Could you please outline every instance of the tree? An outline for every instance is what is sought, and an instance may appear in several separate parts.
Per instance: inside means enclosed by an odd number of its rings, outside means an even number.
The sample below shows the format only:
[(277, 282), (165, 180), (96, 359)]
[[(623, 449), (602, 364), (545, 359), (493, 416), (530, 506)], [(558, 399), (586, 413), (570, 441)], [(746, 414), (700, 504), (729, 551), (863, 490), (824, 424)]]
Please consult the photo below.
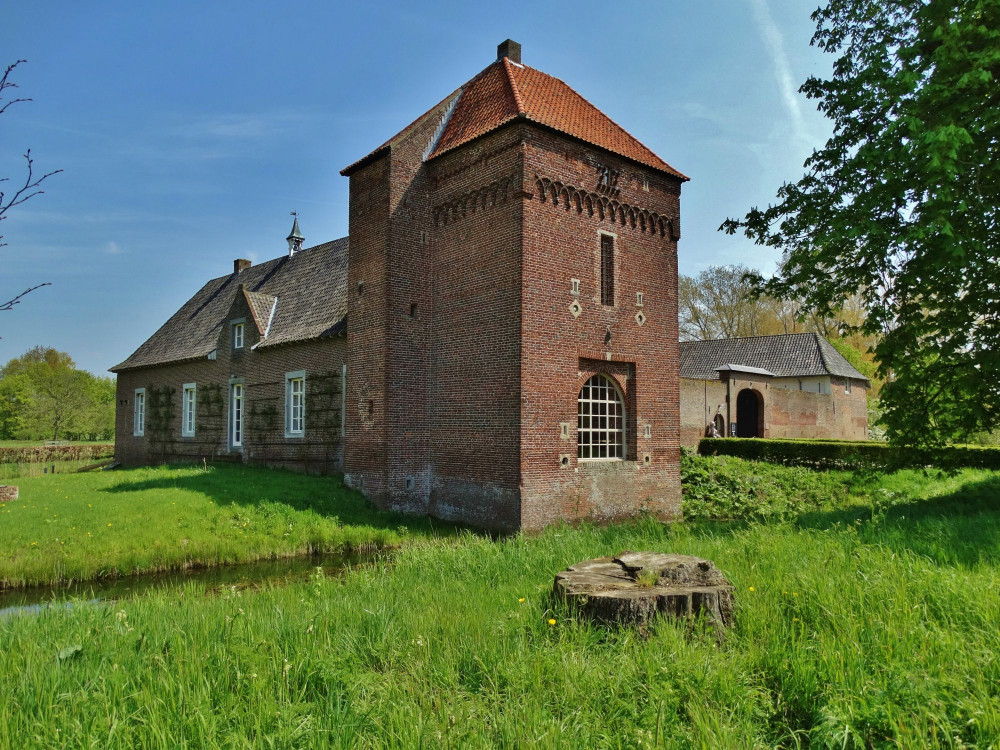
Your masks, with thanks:
[(98, 378), (85, 371), (78, 370), (69, 354), (38, 346), (8, 362), (0, 372), (0, 429), (0, 437), (31, 439), (45, 438), (55, 440), (63, 437), (105, 439), (114, 435), (114, 381), (110, 378)]
[[(0, 222), (6, 220), (8, 210), (44, 192), (40, 187), (45, 180), (63, 170), (56, 170), (40, 175), (36, 175), (30, 149), (24, 155), (26, 166), (25, 176), (19, 187), (11, 195), (9, 191), (0, 190)], [(16, 98), (5, 100), (3, 93), (9, 89), (18, 88), (17, 84), (10, 80), (10, 75), (24, 60), (18, 60), (6, 67), (0, 82), (0, 115), (13, 105), (31, 101), (31, 98)], [(33, 286), (4, 302), (0, 302), (0, 311), (8, 311), (18, 304), (25, 295), (43, 286), (47, 286), (50, 282), (45, 282)], [(3, 235), (0, 233), (0, 247), (6, 246)], [(0, 183), (10, 182), (8, 177), (2, 177)]]
[(993, 426), (1000, 409), (1000, 257), (1000, 0), (831, 0), (812, 15), (818, 26), (811, 44), (838, 56), (829, 79), (810, 77), (800, 89), (833, 121), (833, 136), (805, 161), (806, 174), (797, 182), (780, 187), (775, 205), (753, 209), (742, 219), (727, 219), (720, 228), (730, 233), (742, 230), (756, 242), (784, 252), (782, 270), (772, 280), (753, 279), (759, 291), (783, 299), (798, 299), (824, 318), (854, 294), (863, 302), (865, 316), (855, 329), (875, 339), (875, 355), (886, 384), (882, 392), (885, 425), (890, 440), (905, 445), (937, 445)]
[(679, 276), (678, 300), (680, 336), (682, 340), (702, 340), (751, 336), (774, 332), (769, 330), (768, 323), (772, 316), (768, 309), (769, 303), (756, 297), (751, 283), (746, 280), (751, 270), (741, 265), (710, 267), (695, 277)]

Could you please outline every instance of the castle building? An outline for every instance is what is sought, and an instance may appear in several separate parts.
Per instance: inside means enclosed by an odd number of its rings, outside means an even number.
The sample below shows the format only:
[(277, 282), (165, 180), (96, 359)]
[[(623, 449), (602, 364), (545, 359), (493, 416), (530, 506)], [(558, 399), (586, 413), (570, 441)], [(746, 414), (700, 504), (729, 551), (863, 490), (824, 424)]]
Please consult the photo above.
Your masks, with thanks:
[(125, 465), (200, 456), (344, 472), (345, 481), (382, 506), (500, 530), (537, 529), (562, 518), (607, 520), (647, 512), (666, 519), (680, 516), (680, 396), (678, 372), (677, 249), (682, 175), (560, 80), (522, 64), (520, 46), (509, 39), (499, 46), (496, 60), (390, 139), (340, 172), (350, 179), (349, 237), (305, 249), (296, 218), (287, 255), (257, 266), (236, 260), (232, 274), (210, 281), (126, 361), (118, 365), (117, 459)]
[(755, 438), (868, 440), (867, 396), (871, 383), (833, 345), (817, 333), (797, 333), (716, 340), (681, 342), (680, 347), (681, 440), (683, 445), (694, 448), (704, 436)]

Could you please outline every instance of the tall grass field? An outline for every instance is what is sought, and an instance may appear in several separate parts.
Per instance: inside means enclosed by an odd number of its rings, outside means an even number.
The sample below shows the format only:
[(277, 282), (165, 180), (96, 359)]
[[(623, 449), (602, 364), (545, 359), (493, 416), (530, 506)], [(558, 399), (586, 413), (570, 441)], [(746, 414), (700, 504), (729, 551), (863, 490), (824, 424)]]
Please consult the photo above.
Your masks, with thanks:
[[(886, 477), (791, 473), (784, 485), (780, 469), (729, 459), (699, 459), (684, 470), (712, 474), (721, 485), (757, 487), (765, 505), (788, 488), (787, 499), (765, 513), (712, 506), (704, 485), (685, 499), (711, 520), (665, 525), (651, 519), (605, 527), (554, 527), (539, 535), (494, 540), (468, 532), (446, 538), (414, 533), (391, 557), (332, 579), (318, 574), (306, 583), (251, 592), (232, 590), (211, 596), (195, 585), (104, 605), (81, 605), (0, 619), (0, 672), (6, 705), (0, 716), (0, 747), (378, 747), (961, 748), (996, 748), (1000, 719), (1000, 475), (979, 470), (944, 477), (908, 471)], [(713, 559), (736, 587), (736, 624), (721, 640), (698, 624), (660, 621), (648, 630), (606, 629), (581, 622), (551, 599), (553, 575), (571, 563), (627, 549), (653, 549)], [(156, 469), (124, 495), (135, 496), (173, 478)], [(829, 505), (807, 492), (816, 483), (837, 490)]]

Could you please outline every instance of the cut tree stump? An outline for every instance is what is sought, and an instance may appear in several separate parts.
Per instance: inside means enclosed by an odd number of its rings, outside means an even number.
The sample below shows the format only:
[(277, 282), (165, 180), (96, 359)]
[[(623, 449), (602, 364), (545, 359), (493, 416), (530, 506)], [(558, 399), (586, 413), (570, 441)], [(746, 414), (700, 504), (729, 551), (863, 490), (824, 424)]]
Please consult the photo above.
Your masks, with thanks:
[(734, 609), (733, 588), (712, 561), (685, 555), (626, 551), (615, 557), (606, 557), (581, 562), (556, 575), (554, 586), (555, 595), (570, 604), (584, 617), (605, 624), (641, 625), (660, 614), (684, 618), (703, 615), (714, 624), (724, 628), (731, 623)]

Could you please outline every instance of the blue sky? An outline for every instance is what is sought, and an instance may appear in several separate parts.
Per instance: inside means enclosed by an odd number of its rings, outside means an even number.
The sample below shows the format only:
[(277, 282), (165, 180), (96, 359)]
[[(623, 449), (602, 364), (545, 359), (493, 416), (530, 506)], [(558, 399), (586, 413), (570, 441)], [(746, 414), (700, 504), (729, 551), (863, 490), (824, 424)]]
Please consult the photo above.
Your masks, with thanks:
[(775, 254), (716, 231), (723, 219), (772, 200), (781, 182), (799, 178), (804, 158), (830, 134), (827, 122), (796, 90), (809, 74), (826, 75), (832, 58), (810, 47), (812, 5), (793, 0), (731, 0), (482, 4), (467, 2), (243, 2), (110, 3), (15, 3), (0, 26), (0, 64), (27, 57), (15, 79), (33, 102), (17, 105), (0, 118), (0, 176), (21, 178), (23, 150), (30, 147), (39, 169), (65, 169), (46, 184), (46, 193), (12, 210), (1, 226), (8, 246), (0, 249), (0, 300), (40, 281), (53, 282), (0, 316), (0, 363), (39, 343), (69, 352), (81, 367), (100, 373), (126, 357), (208, 279), (229, 273), (236, 256), (262, 261), (285, 253), (290, 210), (298, 210), (307, 246), (347, 234), (347, 181), (338, 171), (379, 144), (494, 60), (496, 45), (508, 36), (523, 44), (523, 62), (561, 78), (691, 179), (683, 188), (680, 271), (691, 275), (710, 265), (741, 263), (772, 272)]

